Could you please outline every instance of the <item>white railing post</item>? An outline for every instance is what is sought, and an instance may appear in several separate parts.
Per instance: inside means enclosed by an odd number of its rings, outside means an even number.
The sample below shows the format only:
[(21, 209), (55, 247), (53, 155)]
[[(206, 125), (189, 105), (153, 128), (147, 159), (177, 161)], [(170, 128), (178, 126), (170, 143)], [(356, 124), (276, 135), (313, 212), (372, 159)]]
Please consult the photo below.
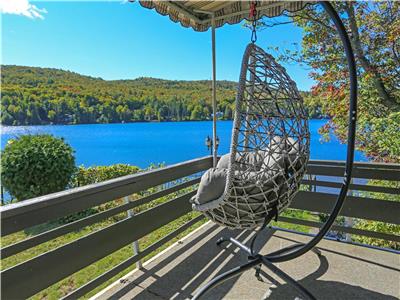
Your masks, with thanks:
[[(344, 226), (352, 228), (354, 224), (353, 223), (353, 218), (351, 217), (344, 217)], [(352, 242), (351, 234), (347, 233), (345, 235), (345, 241), (348, 242)], [(355, 192), (350, 188), (348, 192), (348, 196), (355, 196)], [(350, 184), (353, 184), (353, 178), (351, 178)]]
[[(133, 242), (132, 245), (134, 255), (136, 255), (140, 253), (140, 249), (138, 241), (137, 240)], [(128, 210), (127, 213), (127, 217), (130, 218), (134, 217), (135, 214), (133, 210)], [(136, 267), (140, 269), (141, 267), (142, 269), (142, 261), (140, 260), (136, 262)], [(129, 196), (124, 197), (124, 203), (130, 203)]]

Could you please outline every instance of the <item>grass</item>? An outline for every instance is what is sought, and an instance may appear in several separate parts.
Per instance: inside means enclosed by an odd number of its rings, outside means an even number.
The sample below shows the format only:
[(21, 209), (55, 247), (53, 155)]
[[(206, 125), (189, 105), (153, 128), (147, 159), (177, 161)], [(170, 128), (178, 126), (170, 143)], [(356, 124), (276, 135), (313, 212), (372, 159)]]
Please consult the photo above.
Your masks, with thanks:
[[(104, 273), (110, 269), (133, 255), (132, 244), (128, 245), (81, 270), (44, 290), (33, 297), (33, 299), (58, 299), (94, 278)], [(196, 213), (190, 213), (166, 225), (146, 236), (139, 241), (140, 248), (144, 249), (164, 236), (178, 228), (196, 216)], [(149, 259), (204, 223), (204, 220), (192, 226), (182, 233), (143, 259), (144, 262)], [(98, 287), (83, 297), (85, 298), (89, 298), (124, 275), (136, 268), (136, 265), (134, 264)]]
[[(294, 209), (287, 209), (281, 214), (279, 215), (290, 218), (300, 219), (312, 221), (319, 221), (319, 217), (318, 216), (307, 211), (300, 210)], [(288, 229), (296, 231), (305, 233), (309, 233), (310, 229), (310, 227), (302, 225), (294, 224), (283, 222), (277, 221), (279, 222), (272, 221), (271, 225), (276, 227)]]
[[(31, 297), (34, 299), (58, 299), (64, 296), (98, 276), (104, 273), (133, 255), (132, 243), (84, 268)], [(124, 212), (92, 225), (84, 227), (77, 231), (72, 232), (36, 246), (4, 259), (1, 262), (1, 270), (6, 269), (66, 244), (111, 225), (127, 217), (126, 213)], [(140, 249), (144, 249), (168, 234), (177, 229), (187, 222), (199, 215), (199, 213), (191, 212), (185, 215), (141, 238), (139, 242)], [(1, 241), (3, 247), (10, 245), (30, 237), (34, 235), (59, 226), (61, 223), (51, 222), (44, 224), (6, 236)], [(196, 187), (190, 187), (153, 201), (143, 205), (134, 209), (135, 213), (139, 213), (177, 197), (194, 189)], [(146, 261), (204, 223), (205, 219), (195, 224), (161, 247), (144, 258), (143, 261)], [(93, 295), (122, 276), (135, 268), (134, 264), (98, 287), (83, 297), (87, 298)], [(119, 199), (97, 207), (96, 211), (104, 210), (122, 204), (122, 200)], [(154, 188), (146, 192), (154, 192), (158, 189)], [(137, 194), (133, 198), (140, 198)], [(93, 251), (96, 249), (94, 244)]]

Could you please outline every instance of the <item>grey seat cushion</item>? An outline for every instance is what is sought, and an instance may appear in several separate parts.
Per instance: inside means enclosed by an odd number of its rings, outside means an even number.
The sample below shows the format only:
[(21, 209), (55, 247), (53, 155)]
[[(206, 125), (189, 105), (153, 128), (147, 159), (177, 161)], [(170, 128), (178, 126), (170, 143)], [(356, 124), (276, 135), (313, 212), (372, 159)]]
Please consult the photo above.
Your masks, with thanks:
[(228, 169), (230, 160), (230, 153), (228, 153), (226, 154), (221, 156), (218, 162), (217, 167), (219, 169)]
[(265, 167), (271, 167), (276, 164), (282, 167), (286, 166), (290, 166), (294, 167), (295, 162), (299, 157), (299, 143), (294, 139), (290, 137), (284, 138), (277, 136), (271, 139), (269, 147), (270, 152), (265, 156), (264, 163)]
[[(267, 199), (271, 202), (288, 189), (284, 183), (285, 179), (283, 172), (284, 165), (290, 165), (298, 156), (298, 145), (292, 137), (284, 140), (280, 137), (276, 137), (271, 140), (270, 144), (266, 150), (255, 152), (248, 152), (241, 155), (237, 153), (236, 160), (240, 169), (235, 171), (235, 183), (236, 193), (248, 195), (249, 202), (259, 202)], [(227, 173), (230, 161), (230, 153), (221, 156), (216, 168), (210, 169), (204, 173), (201, 179), (197, 193), (191, 200), (194, 206), (204, 207), (208, 207), (207, 203), (215, 202), (223, 195), (227, 179)], [(239, 172), (245, 170), (247, 172)], [(266, 172), (259, 172), (262, 170)]]
[(201, 179), (197, 193), (191, 200), (192, 204), (201, 205), (213, 201), (221, 197), (224, 191), (227, 177), (227, 169), (223, 168), (216, 168), (214, 169), (210, 169), (205, 172), (201, 178)]
[[(243, 153), (242, 155), (238, 154), (236, 154), (236, 162), (238, 162), (239, 168), (240, 169), (242, 170), (249, 169), (252, 171), (258, 171), (262, 167), (264, 156), (265, 155), (264, 151), (260, 151), (256, 152), (251, 152)], [(230, 158), (230, 152), (222, 156), (221, 156), (221, 157), (217, 165), (218, 170), (219, 169), (227, 169), (229, 168)]]

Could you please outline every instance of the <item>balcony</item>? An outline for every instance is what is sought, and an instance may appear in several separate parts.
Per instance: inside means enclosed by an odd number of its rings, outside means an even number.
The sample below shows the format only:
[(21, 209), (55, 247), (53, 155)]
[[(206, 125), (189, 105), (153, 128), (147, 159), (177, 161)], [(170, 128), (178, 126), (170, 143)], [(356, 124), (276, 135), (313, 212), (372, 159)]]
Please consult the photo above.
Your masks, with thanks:
[[(48, 195), (1, 207), (2, 240), (15, 236), (15, 242), (2, 245), (1, 254), (4, 269), (1, 274), (2, 299), (18, 299), (41, 293), (50, 286), (62, 288), (65, 300), (92, 296), (96, 293), (96, 298), (179, 299), (191, 297), (196, 289), (217, 274), (235, 266), (247, 258), (236, 252), (234, 246), (228, 244), (226, 249), (222, 250), (215, 245), (215, 240), (221, 235), (237, 236), (239, 240), (248, 241), (253, 233), (245, 231), (230, 231), (205, 222), (203, 216), (192, 212), (188, 200), (194, 193), (202, 172), (211, 167), (212, 157), (206, 157), (171, 166)], [(293, 261), (279, 264), (284, 270), (302, 283), (320, 299), (394, 299), (399, 297), (399, 258), (395, 251), (362, 246), (353, 242), (333, 241), (333, 236), (320, 242), (321, 257), (311, 252)], [(354, 167), (354, 181), (341, 213), (343, 217), (378, 221), (393, 224), (400, 224), (399, 214), (400, 202), (379, 199), (373, 195), (387, 195), (398, 198), (399, 190), (381, 185), (368, 185), (366, 180), (400, 181), (400, 164), (356, 163)], [(344, 169), (343, 161), (310, 161), (302, 189), (291, 205), (292, 209), (305, 211), (312, 215), (329, 212), (334, 203)], [(260, 282), (254, 276), (254, 271), (249, 271), (217, 288), (208, 295), (208, 299), (260, 299), (270, 293), (270, 299), (293, 299), (296, 293), (284, 283), (264, 273)], [(279, 218), (279, 222), (263, 234), (258, 246), (265, 254), (297, 241), (306, 241), (315, 228), (322, 226), (318, 219), (308, 219), (284, 215)], [(400, 243), (400, 235), (360, 229), (344, 224), (336, 224), (332, 230), (358, 236), (364, 236)], [(94, 213), (67, 223), (42, 230), (38, 226), (94, 207), (103, 207)], [(77, 281), (75, 276), (89, 268), (96, 268), (95, 276), (75, 284), (74, 289), (66, 288), (68, 282)], [(104, 264), (104, 259), (131, 250), (129, 256), (123, 255), (111, 265)], [(307, 234), (279, 229), (285, 224), (292, 224), (294, 229), (307, 228)], [(18, 233), (37, 228), (32, 235), (18, 239)], [(144, 259), (148, 261), (140, 268), (122, 277)], [(60, 244), (59, 239), (72, 233), (79, 233)], [(157, 233), (155, 243), (146, 243), (152, 233)], [(44, 252), (32, 251), (44, 245), (48, 245)], [(97, 227), (87, 230), (88, 225), (101, 224)], [(146, 246), (138, 250), (136, 241)], [(127, 217), (127, 211), (138, 210), (137, 214), (130, 213)], [(172, 244), (167, 250), (159, 251)], [(50, 297), (43, 294), (38, 297)]]
[[(240, 241), (249, 241), (253, 235), (248, 232), (235, 231), (229, 232), (209, 222), (147, 263), (139, 270), (135, 270), (97, 294), (93, 299), (190, 299), (198, 288), (214, 277), (247, 261), (247, 257), (242, 252), (238, 253), (233, 246), (229, 244), (223, 252), (215, 243), (221, 235), (237, 237)], [(400, 286), (399, 279), (399, 263), (398, 254), (334, 241), (323, 240), (318, 248), (322, 253), (321, 257), (313, 253), (308, 253), (296, 260), (280, 264), (279, 265), (285, 272), (292, 275), (319, 299), (398, 299)], [(262, 282), (255, 277), (255, 270), (244, 272), (241, 276), (232, 279), (219, 286), (205, 295), (204, 299), (273, 299), (296, 299), (299, 295), (295, 289), (269, 274), (262, 274)], [(259, 245), (265, 254), (297, 242), (306, 242), (310, 237), (274, 229), (270, 229), (265, 232), (265, 237)]]

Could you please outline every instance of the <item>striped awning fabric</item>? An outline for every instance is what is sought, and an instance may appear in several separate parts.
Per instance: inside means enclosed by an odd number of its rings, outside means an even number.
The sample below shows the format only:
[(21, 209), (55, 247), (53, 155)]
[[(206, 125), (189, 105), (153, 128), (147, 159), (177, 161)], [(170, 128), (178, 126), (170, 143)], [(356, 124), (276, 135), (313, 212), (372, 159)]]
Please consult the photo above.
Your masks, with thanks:
[[(144, 8), (154, 9), (159, 13), (163, 15), (168, 15), (171, 20), (175, 22), (179, 22), (183, 27), (190, 27), (197, 31), (206, 31), (211, 25), (212, 13), (214, 17), (216, 27), (220, 27), (226, 24), (235, 24), (240, 22), (245, 19), (249, 19), (249, 15), (252, 1), (163, 1), (151, 0), (149, 1), (138, 1)], [(308, 2), (304, 1), (292, 1), (262, 0), (257, 2), (257, 7), (258, 17), (264, 16), (271, 17), (275, 17), (281, 15), (284, 11), (294, 12), (302, 9)]]

